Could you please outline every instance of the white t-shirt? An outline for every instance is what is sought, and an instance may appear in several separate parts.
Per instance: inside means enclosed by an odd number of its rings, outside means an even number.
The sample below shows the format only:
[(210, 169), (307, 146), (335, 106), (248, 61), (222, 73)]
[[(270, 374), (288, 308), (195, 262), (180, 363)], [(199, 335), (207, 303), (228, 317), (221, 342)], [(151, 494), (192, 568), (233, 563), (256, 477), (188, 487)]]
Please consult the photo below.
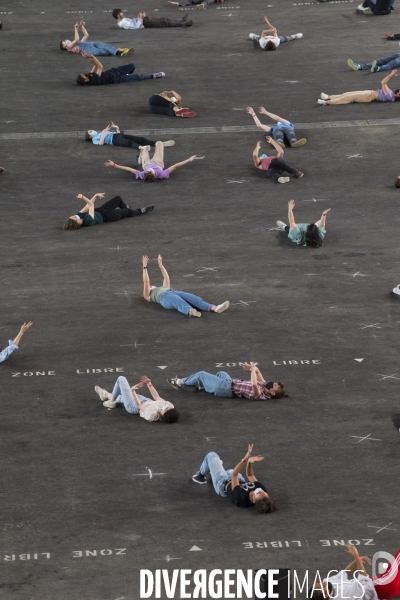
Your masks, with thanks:
[(349, 579), (346, 571), (340, 571), (335, 575), (330, 576), (323, 580), (329, 582), (333, 585), (333, 589), (331, 593), (332, 597), (338, 600), (345, 600), (346, 598), (352, 600), (379, 600), (372, 580), (367, 576), (361, 574), (357, 574), (357, 579)]
[(259, 45), (264, 49), (269, 41), (272, 41), (274, 44), (276, 48), (280, 45), (280, 41), (279, 37), (269, 36), (265, 36), (267, 37), (260, 37), (259, 41)]
[(148, 400), (144, 405), (144, 410), (140, 410), (140, 416), (145, 419), (149, 421), (156, 421), (160, 420), (160, 412), (166, 404), (170, 408), (174, 408), (173, 404), (167, 401), (163, 400), (156, 400), (152, 401)]
[(117, 23), (119, 27), (120, 27), (124, 29), (135, 29), (144, 28), (143, 21), (143, 19), (139, 18), (134, 18), (132, 19), (124, 17), (122, 20)]

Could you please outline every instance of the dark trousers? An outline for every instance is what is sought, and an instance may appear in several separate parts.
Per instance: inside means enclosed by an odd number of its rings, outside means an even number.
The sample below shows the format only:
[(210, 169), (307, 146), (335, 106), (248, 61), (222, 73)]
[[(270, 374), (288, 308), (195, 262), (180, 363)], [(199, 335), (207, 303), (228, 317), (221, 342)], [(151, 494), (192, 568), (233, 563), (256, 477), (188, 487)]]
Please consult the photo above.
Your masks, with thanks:
[(295, 133), (292, 129), (288, 128), (282, 128), (274, 132), (274, 139), (283, 143), (286, 143), (290, 146), (297, 141), (297, 139)]
[(150, 18), (146, 16), (143, 20), (143, 24), (144, 28), (149, 28), (172, 27), (179, 27), (183, 26), (182, 21), (175, 20), (171, 20), (163, 17), (159, 18)]
[(109, 70), (114, 77), (114, 83), (127, 82), (142, 80), (151, 79), (153, 75), (139, 75), (133, 74), (135, 67), (134, 62), (129, 64), (120, 66), (120, 67), (113, 68)]
[(141, 146), (145, 146), (149, 145), (153, 147), (155, 146), (155, 142), (151, 141), (144, 137), (136, 136), (129, 135), (120, 133), (113, 136), (113, 143), (112, 145), (116, 146), (125, 147), (129, 147), (134, 149), (138, 149), (140, 145)]
[(277, 181), (280, 177), (284, 176), (285, 171), (292, 175), (296, 174), (296, 170), (288, 165), (283, 159), (279, 158), (275, 158), (271, 161), (269, 169), (265, 171), (266, 177), (273, 180), (273, 181)]
[(150, 112), (153, 114), (161, 114), (169, 116), (175, 116), (175, 112), (173, 109), (175, 105), (162, 96), (154, 94), (149, 98)]
[(141, 209), (134, 209), (128, 208), (126, 204), (120, 196), (116, 196), (95, 210), (95, 212), (99, 212), (103, 217), (104, 222), (114, 222), (126, 218), (138, 216), (142, 214)]
[(290, 227), (289, 226), (285, 226), (285, 232), (288, 233), (289, 233), (290, 229)]
[(388, 8), (382, 11), (383, 10), (378, 10), (377, 6), (373, 0), (365, 0), (362, 5), (365, 8), (370, 8), (371, 12), (375, 15), (386, 15), (390, 14), (391, 11), (395, 0), (390, 0), (390, 3)]

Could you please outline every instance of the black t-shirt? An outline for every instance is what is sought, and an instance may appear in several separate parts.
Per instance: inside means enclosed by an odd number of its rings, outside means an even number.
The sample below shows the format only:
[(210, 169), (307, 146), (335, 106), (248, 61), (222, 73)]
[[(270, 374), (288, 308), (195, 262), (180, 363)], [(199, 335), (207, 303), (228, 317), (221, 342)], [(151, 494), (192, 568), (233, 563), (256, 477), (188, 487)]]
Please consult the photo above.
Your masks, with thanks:
[(384, 12), (384, 13), (388, 12), (390, 4), (390, 0), (376, 0), (376, 8), (377, 12)]
[(240, 482), (233, 490), (230, 482), (226, 488), (226, 492), (230, 501), (237, 506), (245, 508), (255, 506), (250, 500), (249, 496), (251, 492), (255, 491), (255, 489), (260, 488), (264, 491), (267, 492), (266, 488), (261, 483), (257, 481), (253, 482)]
[(95, 73), (87, 73), (86, 75), (89, 79), (89, 83), (88, 81), (86, 85), (98, 85), (111, 84), (115, 83), (115, 79), (113, 73), (109, 71), (104, 71), (100, 76)]

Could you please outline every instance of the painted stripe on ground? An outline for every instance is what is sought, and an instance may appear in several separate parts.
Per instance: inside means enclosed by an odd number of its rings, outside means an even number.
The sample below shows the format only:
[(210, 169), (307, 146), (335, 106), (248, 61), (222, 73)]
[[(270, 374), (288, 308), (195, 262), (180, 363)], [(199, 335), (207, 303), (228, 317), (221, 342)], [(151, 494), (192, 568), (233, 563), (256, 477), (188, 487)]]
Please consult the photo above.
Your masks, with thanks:
[[(130, 135), (152, 136), (155, 137), (159, 135), (179, 135), (202, 134), (231, 133), (254, 132), (259, 131), (255, 125), (249, 126), (232, 126), (210, 127), (167, 128), (165, 129), (146, 129), (124, 130), (124, 132)], [(400, 118), (392, 119), (376, 119), (366, 120), (344, 121), (319, 122), (315, 123), (295, 123), (296, 129), (319, 129), (334, 128), (357, 127), (366, 127), (387, 126), (400, 125)], [(5, 140), (23, 140), (41, 138), (54, 139), (79, 138), (84, 137), (85, 131), (76, 131), (74, 132), (48, 132), (26, 133), (8, 133), (0, 134), (0, 139)]]

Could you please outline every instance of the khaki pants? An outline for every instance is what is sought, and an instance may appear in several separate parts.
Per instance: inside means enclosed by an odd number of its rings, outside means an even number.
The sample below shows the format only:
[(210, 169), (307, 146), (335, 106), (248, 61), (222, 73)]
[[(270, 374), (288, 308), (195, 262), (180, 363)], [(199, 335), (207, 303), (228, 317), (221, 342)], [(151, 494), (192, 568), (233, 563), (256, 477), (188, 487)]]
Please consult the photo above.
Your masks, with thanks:
[(376, 91), (372, 90), (366, 90), (364, 91), (360, 91), (348, 92), (338, 95), (331, 95), (329, 100), (327, 100), (327, 104), (338, 104), (361, 103), (366, 103), (371, 102), (376, 100)]
[(155, 149), (154, 154), (151, 160), (148, 150), (141, 150), (142, 162), (142, 167), (144, 170), (149, 163), (154, 163), (158, 165), (164, 170), (164, 145), (162, 141), (157, 141), (155, 145)]

